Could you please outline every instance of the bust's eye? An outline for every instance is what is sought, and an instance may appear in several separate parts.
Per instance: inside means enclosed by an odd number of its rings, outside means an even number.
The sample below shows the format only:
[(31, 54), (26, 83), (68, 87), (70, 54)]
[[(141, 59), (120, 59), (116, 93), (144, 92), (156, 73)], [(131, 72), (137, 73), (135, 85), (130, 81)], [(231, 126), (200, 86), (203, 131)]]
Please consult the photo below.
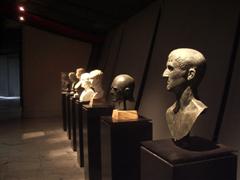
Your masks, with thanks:
[(116, 92), (118, 91), (118, 89), (113, 87), (112, 86), (112, 90)]
[(173, 71), (174, 68), (171, 66), (169, 65), (167, 66), (168, 70)]

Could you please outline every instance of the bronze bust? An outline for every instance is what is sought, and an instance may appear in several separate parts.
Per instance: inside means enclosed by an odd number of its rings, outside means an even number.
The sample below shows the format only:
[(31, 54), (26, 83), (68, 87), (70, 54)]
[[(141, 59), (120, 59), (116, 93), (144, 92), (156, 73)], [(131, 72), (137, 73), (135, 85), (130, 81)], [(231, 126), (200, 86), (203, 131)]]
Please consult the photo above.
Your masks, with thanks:
[(167, 78), (167, 90), (174, 93), (176, 97), (176, 102), (170, 107), (168, 109), (166, 113), (166, 118), (169, 129), (172, 136), (175, 141), (180, 140), (189, 135), (192, 128), (198, 117), (205, 111), (207, 107), (204, 103), (199, 100), (198, 95), (197, 89), (205, 73), (206, 65), (206, 60), (202, 53), (196, 50), (187, 48), (180, 48), (174, 50), (169, 54), (165, 70), (163, 74), (163, 77)]

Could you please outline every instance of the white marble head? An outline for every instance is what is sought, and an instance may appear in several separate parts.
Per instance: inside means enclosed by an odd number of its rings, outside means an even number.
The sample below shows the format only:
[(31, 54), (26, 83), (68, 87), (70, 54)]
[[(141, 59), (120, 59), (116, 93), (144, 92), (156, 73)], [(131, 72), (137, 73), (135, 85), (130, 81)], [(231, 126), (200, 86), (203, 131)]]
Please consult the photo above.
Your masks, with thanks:
[(75, 91), (79, 91), (81, 87), (81, 83), (80, 80), (81, 76), (85, 71), (85, 69), (83, 68), (79, 68), (77, 69), (76, 70), (76, 76), (78, 80), (79, 81), (75, 84), (74, 88), (77, 90)]
[(90, 74), (88, 73), (83, 73), (80, 78), (80, 84), (82, 88), (86, 89), (91, 88)]
[(92, 88), (90, 87), (92, 86), (91, 83), (89, 76), (90, 78), (90, 74), (88, 73), (83, 73), (81, 76), (80, 81), (81, 87), (84, 88), (84, 89), (81, 94), (80, 97), (80, 102), (90, 102), (92, 99), (94, 95), (94, 92)]
[(95, 93), (94, 99), (99, 99), (103, 97), (104, 93), (103, 88), (102, 90), (102, 86), (103, 72), (101, 70), (97, 69), (95, 70), (94, 70), (89, 73), (89, 77), (91, 84), (91, 86), (94, 90), (96, 94)]
[(83, 68), (77, 68), (76, 71), (76, 76), (79, 80), (81, 76), (85, 71), (85, 69)]

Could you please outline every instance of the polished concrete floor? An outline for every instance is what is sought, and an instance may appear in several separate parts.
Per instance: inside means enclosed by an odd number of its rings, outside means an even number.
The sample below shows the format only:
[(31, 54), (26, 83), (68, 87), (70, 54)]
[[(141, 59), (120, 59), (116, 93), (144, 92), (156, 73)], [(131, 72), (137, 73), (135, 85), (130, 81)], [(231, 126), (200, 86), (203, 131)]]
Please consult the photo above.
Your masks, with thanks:
[(9, 119), (0, 121), (0, 180), (83, 180), (83, 169), (78, 166), (76, 152), (73, 152), (66, 134), (62, 129), (62, 125), (60, 119), (31, 119), (19, 120)]

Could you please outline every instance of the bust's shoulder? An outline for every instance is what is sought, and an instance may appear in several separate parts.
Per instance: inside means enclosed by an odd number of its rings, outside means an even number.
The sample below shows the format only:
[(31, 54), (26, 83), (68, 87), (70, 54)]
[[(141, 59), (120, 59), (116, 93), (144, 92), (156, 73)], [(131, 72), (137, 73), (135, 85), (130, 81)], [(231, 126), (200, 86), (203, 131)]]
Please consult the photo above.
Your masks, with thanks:
[(206, 108), (207, 110), (207, 106), (201, 101), (197, 99), (193, 98), (191, 101), (190, 106), (188, 106), (192, 109), (195, 109), (196, 111), (201, 112), (205, 110)]
[(173, 104), (167, 109), (166, 114), (172, 114), (174, 109), (176, 106), (176, 102)]

